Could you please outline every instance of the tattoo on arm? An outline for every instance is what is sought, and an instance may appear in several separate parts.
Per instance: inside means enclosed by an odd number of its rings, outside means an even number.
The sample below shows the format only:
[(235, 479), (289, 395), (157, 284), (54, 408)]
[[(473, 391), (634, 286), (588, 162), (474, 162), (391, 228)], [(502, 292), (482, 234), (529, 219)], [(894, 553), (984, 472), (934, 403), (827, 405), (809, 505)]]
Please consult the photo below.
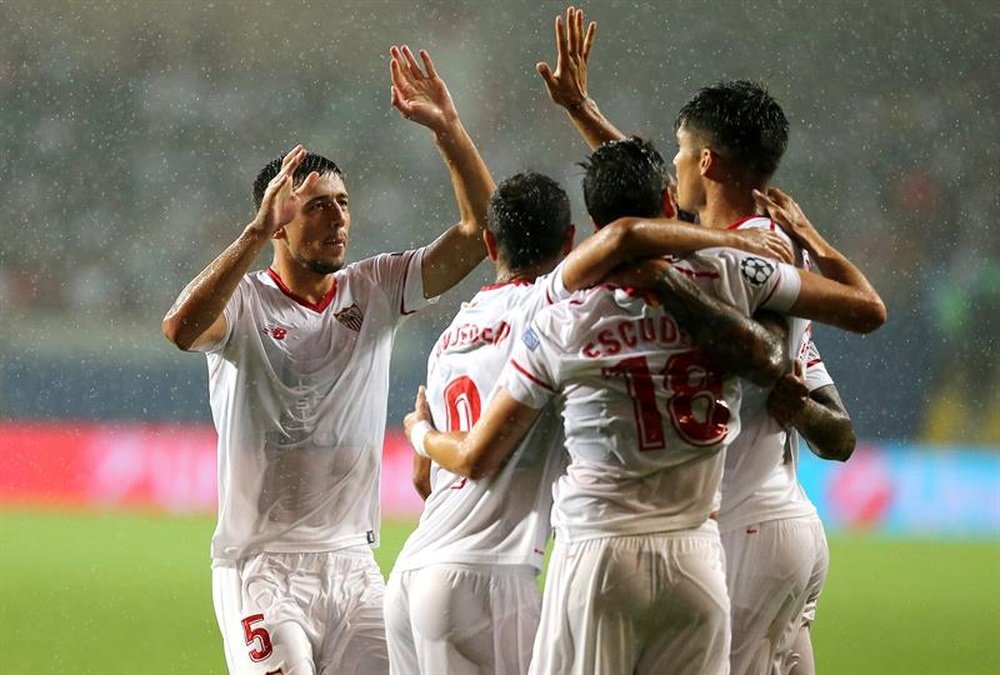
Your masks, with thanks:
[(834, 385), (828, 385), (813, 391), (793, 423), (795, 427), (807, 441), (813, 453), (823, 459), (846, 461), (854, 451), (856, 440), (853, 424)]
[(655, 291), (658, 298), (683, 328), (689, 332), (697, 344), (707, 351), (720, 367), (762, 386), (771, 386), (788, 368), (784, 335), (776, 336), (760, 323), (744, 315), (729, 305), (704, 293), (689, 279), (672, 267), (668, 267), (659, 278)]

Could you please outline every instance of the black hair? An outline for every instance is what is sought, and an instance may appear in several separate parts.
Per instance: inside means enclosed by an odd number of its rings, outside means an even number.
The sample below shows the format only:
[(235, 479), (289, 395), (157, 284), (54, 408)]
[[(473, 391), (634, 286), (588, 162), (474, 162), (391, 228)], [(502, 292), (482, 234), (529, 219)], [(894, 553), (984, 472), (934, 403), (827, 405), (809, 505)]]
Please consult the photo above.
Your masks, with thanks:
[[(308, 153), (293, 174), (293, 185), (299, 185), (308, 175), (314, 171), (321, 175), (328, 174), (334, 174), (342, 177), (343, 173), (336, 163), (318, 154)], [(280, 172), (283, 159), (279, 157), (265, 165), (258, 173), (252, 188), (252, 195), (255, 207), (259, 210), (266, 189), (271, 180)]]
[(738, 165), (763, 180), (768, 180), (776, 171), (787, 146), (789, 125), (782, 108), (761, 84), (746, 80), (735, 80), (702, 88), (680, 111), (675, 122), (675, 132), (682, 126), (702, 138), (703, 142), (722, 154), (730, 156)]
[(570, 202), (566, 193), (554, 179), (532, 171), (525, 171), (510, 177), (499, 184), (489, 200), (488, 211), (488, 226), (496, 240), (500, 256), (512, 270), (521, 270), (537, 265), (553, 258), (559, 252), (571, 223)]
[(600, 228), (618, 218), (627, 216), (640, 217), (655, 217), (661, 214), (663, 206), (663, 193), (668, 183), (668, 176), (664, 159), (650, 141), (634, 136), (604, 143), (580, 164), (585, 170), (583, 185), (585, 202), (589, 213), (596, 226)]

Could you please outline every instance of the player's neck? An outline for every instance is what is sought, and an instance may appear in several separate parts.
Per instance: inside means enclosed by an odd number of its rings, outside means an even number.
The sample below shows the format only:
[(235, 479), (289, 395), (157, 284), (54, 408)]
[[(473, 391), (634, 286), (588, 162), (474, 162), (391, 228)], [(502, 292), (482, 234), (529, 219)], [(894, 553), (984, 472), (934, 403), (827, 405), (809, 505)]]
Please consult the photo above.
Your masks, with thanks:
[(734, 223), (749, 216), (754, 215), (756, 211), (756, 204), (751, 193), (751, 189), (736, 185), (720, 185), (715, 189), (709, 191), (705, 205), (698, 211), (699, 221), (703, 226), (714, 229), (727, 229)]
[(546, 269), (542, 269), (543, 266), (534, 266), (529, 268), (514, 270), (506, 267), (498, 265), (496, 271), (496, 279), (495, 283), (499, 284), (518, 281), (529, 282), (534, 282), (537, 277), (548, 272), (552, 268)]
[(270, 265), (271, 269), (278, 274), (284, 284), (291, 292), (311, 302), (318, 303), (324, 299), (334, 284), (334, 275), (330, 273), (325, 274), (314, 271), (295, 262), (275, 256)]

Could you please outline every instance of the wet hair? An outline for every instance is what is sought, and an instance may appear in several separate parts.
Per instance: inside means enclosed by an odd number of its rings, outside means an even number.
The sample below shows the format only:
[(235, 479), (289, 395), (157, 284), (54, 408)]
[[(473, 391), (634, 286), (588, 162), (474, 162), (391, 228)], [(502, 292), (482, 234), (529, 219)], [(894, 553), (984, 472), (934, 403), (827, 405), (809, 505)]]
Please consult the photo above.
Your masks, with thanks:
[[(320, 155), (308, 153), (293, 174), (293, 185), (300, 185), (309, 174), (315, 171), (322, 176), (326, 174), (334, 174), (342, 177), (343, 173), (336, 163)], [(266, 189), (271, 180), (280, 172), (283, 159), (279, 157), (265, 165), (258, 173), (252, 188), (252, 195), (255, 207), (259, 209)]]
[(682, 125), (718, 152), (733, 159), (737, 165), (760, 179), (768, 180), (777, 169), (787, 146), (789, 125), (786, 117), (780, 106), (761, 84), (746, 80), (738, 80), (716, 84), (703, 88), (682, 107), (675, 122), (675, 133)]
[(513, 270), (525, 269), (550, 260), (559, 253), (568, 229), (571, 225), (570, 202), (566, 193), (554, 179), (532, 171), (525, 171), (509, 177), (498, 185), (488, 204), (488, 226), (496, 240), (500, 256)]
[(580, 164), (585, 170), (583, 185), (585, 202), (589, 213), (595, 225), (600, 228), (620, 217), (655, 217), (661, 214), (663, 206), (663, 193), (668, 184), (668, 175), (664, 159), (650, 141), (633, 136), (628, 138), (604, 143)]

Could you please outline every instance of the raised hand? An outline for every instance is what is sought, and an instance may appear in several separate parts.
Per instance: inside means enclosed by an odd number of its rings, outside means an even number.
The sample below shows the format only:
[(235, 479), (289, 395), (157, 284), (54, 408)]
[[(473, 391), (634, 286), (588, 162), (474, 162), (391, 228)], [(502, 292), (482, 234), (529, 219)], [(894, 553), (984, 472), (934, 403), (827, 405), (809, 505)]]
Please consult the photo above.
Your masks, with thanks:
[(392, 104), (404, 118), (414, 121), (437, 132), (447, 128), (457, 120), (458, 116), (451, 96), (444, 82), (437, 73), (430, 57), (426, 50), (420, 50), (419, 54), (423, 64), (423, 68), (418, 64), (410, 48), (405, 45), (400, 47), (393, 45), (390, 50), (390, 72), (392, 84), (391, 90)]
[(591, 21), (584, 33), (583, 24), (583, 10), (571, 6), (567, 8), (565, 26), (561, 16), (556, 17), (555, 24), (557, 59), (555, 72), (546, 62), (536, 63), (536, 70), (542, 78), (550, 97), (556, 104), (571, 110), (583, 104), (587, 99), (587, 62), (596, 31), (596, 22)]
[(297, 189), (293, 189), (294, 174), (308, 153), (304, 145), (299, 144), (291, 150), (283, 159), (281, 168), (278, 173), (269, 183), (263, 196), (261, 204), (252, 226), (270, 238), (294, 218), (300, 207), (299, 194), (312, 187), (319, 178), (319, 173), (311, 172)]

